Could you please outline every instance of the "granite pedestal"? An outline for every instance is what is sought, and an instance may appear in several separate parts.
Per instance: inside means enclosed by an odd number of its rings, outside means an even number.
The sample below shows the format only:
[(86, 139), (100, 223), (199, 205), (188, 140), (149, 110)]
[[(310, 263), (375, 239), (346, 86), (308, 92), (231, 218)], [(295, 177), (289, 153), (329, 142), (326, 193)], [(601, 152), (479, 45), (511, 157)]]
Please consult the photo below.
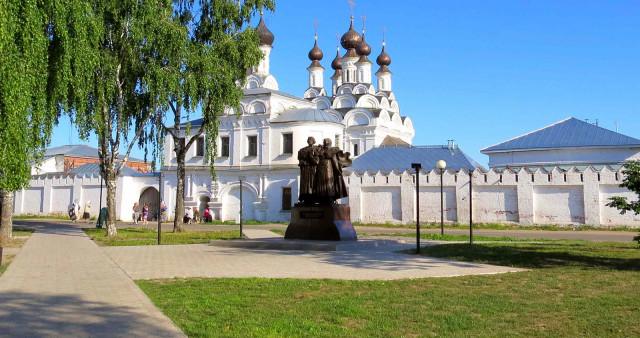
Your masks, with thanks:
[(291, 213), (291, 221), (286, 230), (285, 239), (308, 240), (351, 241), (356, 241), (357, 237), (356, 232), (350, 220), (350, 207), (345, 205), (335, 204), (323, 206), (318, 205), (312, 206), (293, 206)]

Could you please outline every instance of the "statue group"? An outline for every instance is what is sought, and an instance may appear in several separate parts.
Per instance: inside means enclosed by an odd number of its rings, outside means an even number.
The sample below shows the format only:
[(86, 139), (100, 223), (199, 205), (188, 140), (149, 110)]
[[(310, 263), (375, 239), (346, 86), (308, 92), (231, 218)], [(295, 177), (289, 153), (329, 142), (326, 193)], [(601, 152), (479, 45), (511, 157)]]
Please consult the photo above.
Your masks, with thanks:
[(315, 146), (316, 141), (314, 137), (309, 137), (307, 141), (308, 146), (299, 150), (298, 155), (299, 165), (301, 173), (300, 178), (300, 184), (299, 203), (296, 205), (329, 205), (334, 203), (338, 199), (349, 196), (342, 174), (342, 168), (351, 166), (352, 162), (349, 152), (344, 152), (337, 147), (332, 147), (331, 139), (324, 138), (322, 146)]
[(348, 205), (335, 203), (337, 199), (348, 197), (348, 191), (342, 175), (344, 167), (348, 167), (352, 165), (349, 152), (344, 152), (337, 147), (332, 147), (331, 139), (325, 137), (322, 146), (315, 146), (316, 141), (312, 136), (307, 139), (308, 146), (299, 150), (298, 156), (300, 171), (300, 185), (299, 202), (291, 209), (291, 220), (283, 238), (290, 240), (312, 240), (353, 241), (357, 240), (357, 235), (350, 220), (350, 209)]

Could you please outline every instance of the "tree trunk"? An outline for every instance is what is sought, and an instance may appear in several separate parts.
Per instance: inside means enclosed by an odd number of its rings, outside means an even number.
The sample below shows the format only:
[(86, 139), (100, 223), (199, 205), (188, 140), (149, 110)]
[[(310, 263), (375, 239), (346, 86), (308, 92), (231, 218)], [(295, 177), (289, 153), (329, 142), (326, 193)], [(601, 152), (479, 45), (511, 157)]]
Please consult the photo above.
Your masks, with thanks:
[(2, 204), (0, 212), (1, 216), (0, 223), (0, 247), (11, 241), (12, 237), (12, 224), (13, 202), (13, 192), (4, 190), (2, 190)]
[(117, 177), (115, 176), (115, 172), (111, 172), (107, 173), (106, 185), (107, 189), (107, 212), (106, 227), (108, 236), (117, 236), (116, 219), (116, 189)]
[(185, 178), (185, 151), (183, 151), (177, 155), (177, 187), (176, 202), (174, 223), (174, 227), (173, 232), (179, 232), (184, 231), (183, 223), (184, 211), (184, 200)]

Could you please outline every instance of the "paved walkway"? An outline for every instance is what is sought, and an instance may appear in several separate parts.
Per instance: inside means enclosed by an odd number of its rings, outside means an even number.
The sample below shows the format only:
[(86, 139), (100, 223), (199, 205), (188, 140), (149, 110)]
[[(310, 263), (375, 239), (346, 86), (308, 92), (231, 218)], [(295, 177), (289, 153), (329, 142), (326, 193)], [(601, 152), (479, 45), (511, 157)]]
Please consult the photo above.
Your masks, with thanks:
[(106, 337), (157, 336), (172, 337), (184, 335), (165, 315), (161, 313), (118, 265), (81, 231), (73, 227), (51, 226), (39, 226), (37, 232), (33, 234), (16, 256), (0, 279), (0, 336), (29, 336)]
[(291, 278), (310, 279), (321, 278), (355, 280), (384, 280), (431, 277), (445, 277), (465, 275), (488, 274), (522, 271), (522, 269), (441, 259), (396, 253), (398, 250), (414, 248), (415, 244), (398, 241), (371, 240), (350, 245), (342, 251), (327, 252), (264, 250), (216, 247), (207, 244), (187, 245), (155, 246), (103, 247), (110, 257), (134, 279), (147, 279), (185, 277), (205, 277), (218, 278), (222, 277), (241, 278), (250, 277), (273, 278)]

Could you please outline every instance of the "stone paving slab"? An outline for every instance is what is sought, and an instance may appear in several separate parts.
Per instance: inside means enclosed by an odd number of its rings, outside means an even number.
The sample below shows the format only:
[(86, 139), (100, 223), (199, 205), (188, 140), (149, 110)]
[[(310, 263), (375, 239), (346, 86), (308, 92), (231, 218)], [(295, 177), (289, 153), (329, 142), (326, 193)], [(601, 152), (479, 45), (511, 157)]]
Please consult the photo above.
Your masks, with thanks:
[(270, 231), (271, 230), (255, 229), (243, 229), (243, 233), (247, 238), (252, 239), (258, 239), (283, 238), (283, 236)]
[(523, 271), (523, 269), (457, 261), (403, 254), (392, 252), (397, 250), (412, 248), (410, 244), (398, 242), (393, 245), (369, 246), (364, 249), (356, 249), (344, 251), (322, 252), (271, 250), (255, 250), (235, 248), (216, 247), (205, 244), (160, 246), (103, 247), (103, 248), (114, 261), (134, 279), (149, 279), (183, 277), (236, 278), (258, 277), (267, 278), (289, 278), (312, 279), (321, 278), (352, 280), (386, 280), (431, 277), (445, 277), (466, 275), (489, 274)]
[(0, 336), (5, 337), (61, 336), (68, 337), (180, 337), (184, 335), (149, 299), (135, 284), (132, 279), (80, 230), (70, 227), (42, 227), (26, 242), (0, 279)]

